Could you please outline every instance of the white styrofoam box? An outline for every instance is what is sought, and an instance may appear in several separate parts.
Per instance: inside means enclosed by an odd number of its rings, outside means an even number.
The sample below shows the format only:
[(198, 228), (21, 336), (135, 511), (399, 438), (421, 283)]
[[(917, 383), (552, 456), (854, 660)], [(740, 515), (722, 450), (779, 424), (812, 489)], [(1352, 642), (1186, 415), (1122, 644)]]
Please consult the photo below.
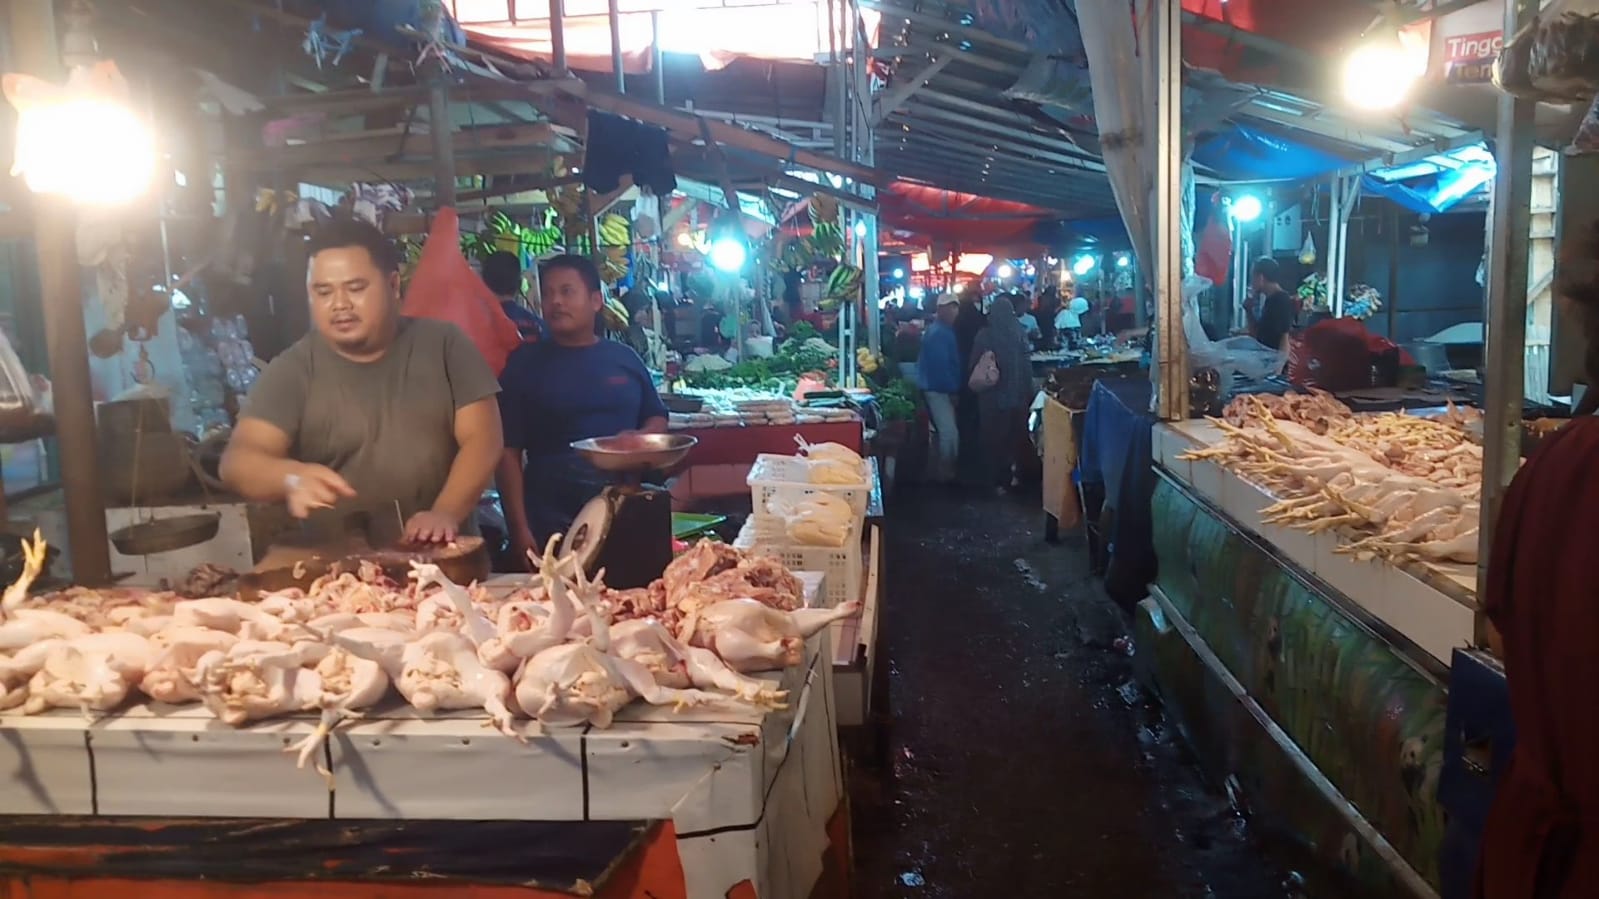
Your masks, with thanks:
[(0, 791), (0, 814), (13, 815), (49, 814), (66, 815), (89, 815), (94, 813), (94, 782), (91, 758), (86, 739), (88, 723), (77, 710), (61, 710), (34, 716), (8, 715), (0, 718), (0, 769), (5, 775)]
[(355, 819), (392, 818), (448, 820), (583, 820), (583, 793), (582, 728), (544, 729), (535, 722), (518, 722), (525, 744), (490, 727), (482, 712), (458, 712), (431, 718), (396, 718), (362, 721), (339, 729), (330, 739), (336, 787), (335, 817)]
[(114, 716), (101, 719), (89, 727), (88, 736), (96, 776), (97, 814), (181, 817), (208, 816), (242, 817), (325, 818), (329, 815), (330, 791), (327, 783), (314, 769), (299, 770), (284, 750), (314, 730), (314, 722), (302, 719), (264, 721), (247, 728), (234, 728), (213, 719)]
[[(616, 722), (609, 729), (591, 731), (582, 739), (587, 761), (589, 818), (601, 820), (655, 819), (673, 817), (681, 805), (686, 816), (675, 823), (679, 831), (715, 828), (752, 822), (759, 816), (760, 802), (758, 724), (748, 725), (686, 723), (682, 724)], [(701, 781), (716, 780), (711, 790)], [(699, 802), (685, 802), (692, 794)]]

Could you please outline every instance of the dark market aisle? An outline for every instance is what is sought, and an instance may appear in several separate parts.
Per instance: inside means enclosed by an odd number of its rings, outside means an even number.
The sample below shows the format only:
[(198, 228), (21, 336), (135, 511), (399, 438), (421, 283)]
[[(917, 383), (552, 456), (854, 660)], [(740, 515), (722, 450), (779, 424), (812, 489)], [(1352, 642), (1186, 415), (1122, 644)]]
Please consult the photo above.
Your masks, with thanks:
[(872, 899), (895, 897), (1048, 897), (1298, 897), (1286, 864), (1269, 858), (1251, 829), (1203, 782), (1175, 736), (1134, 687), (1132, 660), (1117, 647), (1125, 620), (1089, 576), (1082, 538), (1066, 537), (1058, 547), (1044, 544), (1038, 501), (924, 486), (899, 490), (891, 504), (886, 572), (890, 586), (880, 643), (889, 672), (890, 715), (887, 771), (858, 770), (853, 787), (857, 895)]

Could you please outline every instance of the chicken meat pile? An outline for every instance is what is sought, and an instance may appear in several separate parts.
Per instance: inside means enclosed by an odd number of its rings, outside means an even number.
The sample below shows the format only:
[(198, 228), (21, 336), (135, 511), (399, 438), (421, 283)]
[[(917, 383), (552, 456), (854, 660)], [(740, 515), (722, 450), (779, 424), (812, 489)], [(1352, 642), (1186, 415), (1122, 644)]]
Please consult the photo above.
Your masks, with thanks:
[(1270, 490), (1280, 500), (1263, 511), (1261, 520), (1311, 532), (1336, 531), (1345, 538), (1337, 550), (1364, 559), (1381, 557), (1397, 561), (1476, 562), (1482, 461), (1480, 448), (1464, 440), (1458, 430), (1447, 424), (1400, 414), (1361, 415), (1326, 419), (1326, 432), (1318, 433), (1313, 426), (1280, 415), (1267, 403), (1246, 395), (1231, 405), (1260, 403), (1243, 426), (1217, 419), (1226, 436), (1218, 445), (1183, 453), (1180, 459), (1213, 461)]
[(1307, 393), (1295, 393), (1278, 396), (1269, 394), (1238, 396), (1223, 409), (1223, 420), (1236, 427), (1262, 426), (1266, 418), (1297, 423), (1319, 434), (1326, 434), (1332, 428), (1353, 418), (1354, 414), (1349, 407), (1325, 391), (1313, 390)]
[(45, 545), (37, 535), (25, 545), (25, 571), (0, 597), (0, 710), (32, 714), (52, 708), (78, 709), (90, 715), (112, 711), (137, 693), (164, 704), (198, 703), (232, 726), (288, 715), (317, 715), (316, 732), (292, 748), (303, 766), (313, 759), (330, 730), (395, 693), (419, 712), (481, 708), (498, 731), (521, 739), (515, 721), (531, 717), (548, 726), (609, 725), (617, 711), (636, 699), (677, 708), (712, 702), (782, 709), (787, 695), (751, 675), (800, 663), (804, 641), (834, 621), (859, 614), (859, 602), (832, 609), (802, 609), (802, 583), (779, 563), (704, 540), (677, 559), (647, 590), (612, 590), (554, 555), (559, 537), (548, 544), (534, 577), (505, 596), (451, 582), (437, 566), (414, 561), (408, 583), (393, 581), (376, 566), (323, 577), (307, 588), (267, 593), (255, 604), (224, 597), (186, 599), (172, 592), (74, 589), (33, 597), (27, 592), (43, 566)]

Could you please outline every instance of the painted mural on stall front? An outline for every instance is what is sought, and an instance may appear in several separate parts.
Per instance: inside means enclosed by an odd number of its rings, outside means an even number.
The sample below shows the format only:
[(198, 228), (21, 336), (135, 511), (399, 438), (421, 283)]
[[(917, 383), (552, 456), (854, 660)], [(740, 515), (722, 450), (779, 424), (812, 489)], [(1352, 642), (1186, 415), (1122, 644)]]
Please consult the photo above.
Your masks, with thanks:
[[(1435, 796), (1442, 763), (1446, 694), (1442, 685), (1416, 668), (1189, 496), (1162, 479), (1154, 495), (1155, 542), (1160, 563), (1158, 583), (1167, 598), (1265, 712), (1412, 867), (1434, 886), (1438, 883), (1438, 852), (1445, 821)], [(1153, 675), (1207, 767), (1222, 780), (1229, 777), (1247, 805), (1378, 896), (1402, 890), (1373, 851), (1311, 786), (1220, 681), (1209, 673), (1175, 629), (1161, 629), (1158, 615), (1141, 615), (1142, 646), (1154, 649)]]

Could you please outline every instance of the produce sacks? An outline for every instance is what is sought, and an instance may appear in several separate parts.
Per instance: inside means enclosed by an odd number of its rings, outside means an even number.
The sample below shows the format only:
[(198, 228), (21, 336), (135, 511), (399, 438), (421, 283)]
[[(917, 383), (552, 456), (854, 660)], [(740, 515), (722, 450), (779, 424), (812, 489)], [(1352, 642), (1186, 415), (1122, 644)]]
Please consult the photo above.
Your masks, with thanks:
[(449, 322), (459, 327), (482, 353), (497, 377), (502, 372), (510, 355), (522, 343), (518, 328), (505, 313), (499, 301), (469, 264), (460, 249), (459, 219), (454, 209), (446, 208), (436, 214), (402, 304), (403, 315)]
[(1539, 15), (1527, 60), (1527, 72), (1533, 87), (1553, 97), (1587, 100), (1599, 93), (1599, 0), (1556, 0)]

